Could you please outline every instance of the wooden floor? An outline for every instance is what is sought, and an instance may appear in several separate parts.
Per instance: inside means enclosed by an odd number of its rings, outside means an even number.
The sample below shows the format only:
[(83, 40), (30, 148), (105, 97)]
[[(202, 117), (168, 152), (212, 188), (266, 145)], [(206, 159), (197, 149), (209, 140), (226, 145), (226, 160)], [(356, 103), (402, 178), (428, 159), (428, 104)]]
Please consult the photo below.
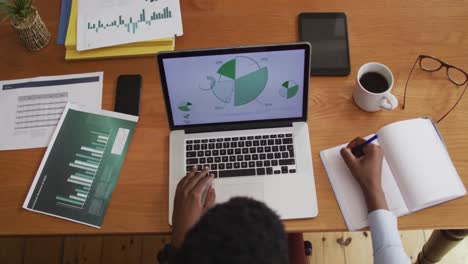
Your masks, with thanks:
[[(313, 253), (309, 260), (309, 264), (322, 263), (345, 264), (372, 264), (372, 245), (370, 232), (337, 232), (335, 233), (304, 233), (304, 239), (312, 242), (313, 246)], [(401, 231), (400, 233), (406, 253), (411, 257), (412, 262), (416, 261), (417, 256), (425, 242), (428, 240), (432, 231), (430, 230), (416, 230), (412, 231)], [(439, 264), (468, 264), (468, 239), (465, 239), (442, 260)]]
[[(152, 235), (128, 235), (124, 236), (72, 236), (32, 237), (0, 237), (0, 264), (32, 263), (36, 264), (83, 264), (110, 263), (114, 264), (127, 263), (141, 263), (150, 264), (157, 263), (155, 256), (157, 251), (170, 240), (168, 236)], [(309, 264), (321, 263), (344, 264), (361, 264), (372, 263), (372, 255), (371, 238), (369, 232), (334, 232), (329, 233), (308, 233), (304, 234), (305, 239), (311, 241), (313, 245), (313, 253), (309, 260)], [(406, 251), (414, 260), (425, 242), (429, 238), (431, 231), (421, 231), (402, 231), (401, 235)], [(454, 264), (468, 264), (468, 240), (465, 240), (449, 253), (441, 263)]]

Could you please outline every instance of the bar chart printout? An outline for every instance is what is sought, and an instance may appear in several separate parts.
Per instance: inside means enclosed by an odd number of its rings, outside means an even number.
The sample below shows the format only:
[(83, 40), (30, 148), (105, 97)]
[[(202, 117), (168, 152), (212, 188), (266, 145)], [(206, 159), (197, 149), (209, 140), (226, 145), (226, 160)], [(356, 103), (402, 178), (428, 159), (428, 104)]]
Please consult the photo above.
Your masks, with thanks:
[(56, 195), (57, 204), (79, 209), (83, 209), (88, 197), (89, 193), (97, 174), (105, 150), (111, 133), (105, 133), (91, 130), (90, 132), (92, 141), (89, 145), (81, 146), (75, 155), (74, 160), (68, 164), (72, 169), (73, 173), (68, 176), (67, 181), (71, 186), (69, 194)]
[(94, 31), (97, 33), (116, 28), (122, 27), (126, 29), (128, 33), (135, 34), (140, 24), (151, 26), (154, 21), (164, 19), (169, 19), (172, 17), (172, 13), (167, 6), (165, 7), (162, 12), (158, 13), (157, 14), (154, 10), (149, 18), (148, 16), (147, 18), (145, 9), (142, 9), (138, 19), (131, 17), (126, 21), (120, 14), (115, 20), (107, 22), (99, 20), (98, 19), (97, 23), (88, 22), (88, 30)]
[(160, 0), (156, 1), (112, 0), (101, 1), (87, 0), (80, 0), (78, 3), (77, 44), (77, 51), (86, 50), (128, 43), (178, 36), (183, 34), (182, 22), (180, 10), (180, 5), (178, 0)]
[(61, 118), (29, 191), (23, 207), (28, 210), (58, 217), (96, 227), (100, 227), (112, 194), (117, 182), (119, 175), (138, 117), (102, 110), (84, 111), (77, 107), (67, 105)]

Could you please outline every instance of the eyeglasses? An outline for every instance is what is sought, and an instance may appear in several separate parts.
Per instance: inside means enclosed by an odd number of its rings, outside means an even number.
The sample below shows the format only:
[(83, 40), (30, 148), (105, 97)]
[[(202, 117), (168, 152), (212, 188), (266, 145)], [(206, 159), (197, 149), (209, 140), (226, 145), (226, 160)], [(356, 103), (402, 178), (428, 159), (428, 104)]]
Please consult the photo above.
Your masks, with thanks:
[(447, 63), (437, 58), (431, 56), (425, 55), (419, 55), (414, 64), (410, 72), (407, 80), (405, 86), (403, 103), (402, 108), (405, 109), (406, 103), (406, 99), (407, 87), (409, 80), (416, 65), (419, 61), (419, 67), (423, 70), (429, 72), (435, 72), (440, 70), (445, 67), (446, 69), (446, 74), (449, 80), (453, 83), (458, 86), (462, 86), (467, 83), (462, 93), (454, 105), (450, 108), (448, 112), (440, 118), (437, 122), (438, 123), (444, 119), (458, 104), (462, 98), (465, 93), (468, 86), (468, 75), (465, 71), (460, 68)]

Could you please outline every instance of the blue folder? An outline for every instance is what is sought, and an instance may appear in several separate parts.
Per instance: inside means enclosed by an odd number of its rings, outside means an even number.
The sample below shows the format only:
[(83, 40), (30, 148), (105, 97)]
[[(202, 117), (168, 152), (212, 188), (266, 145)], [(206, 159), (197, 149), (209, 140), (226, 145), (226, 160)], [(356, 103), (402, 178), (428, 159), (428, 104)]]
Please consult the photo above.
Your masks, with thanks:
[(59, 22), (59, 26), (57, 38), (57, 44), (60, 45), (64, 45), (67, 33), (68, 26), (71, 9), (71, 1), (73, 0), (62, 0), (61, 5), (60, 18)]

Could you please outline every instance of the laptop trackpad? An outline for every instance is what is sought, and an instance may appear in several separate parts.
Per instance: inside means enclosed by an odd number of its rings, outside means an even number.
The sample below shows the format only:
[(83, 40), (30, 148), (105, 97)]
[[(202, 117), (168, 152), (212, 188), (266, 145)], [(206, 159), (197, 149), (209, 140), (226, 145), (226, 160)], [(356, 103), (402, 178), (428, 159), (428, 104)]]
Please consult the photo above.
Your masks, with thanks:
[(216, 192), (216, 203), (222, 203), (227, 201), (231, 198), (236, 197), (247, 197), (252, 198), (259, 201), (264, 201), (264, 187), (263, 183), (255, 183), (233, 184), (222, 184), (216, 183), (214, 187)]

